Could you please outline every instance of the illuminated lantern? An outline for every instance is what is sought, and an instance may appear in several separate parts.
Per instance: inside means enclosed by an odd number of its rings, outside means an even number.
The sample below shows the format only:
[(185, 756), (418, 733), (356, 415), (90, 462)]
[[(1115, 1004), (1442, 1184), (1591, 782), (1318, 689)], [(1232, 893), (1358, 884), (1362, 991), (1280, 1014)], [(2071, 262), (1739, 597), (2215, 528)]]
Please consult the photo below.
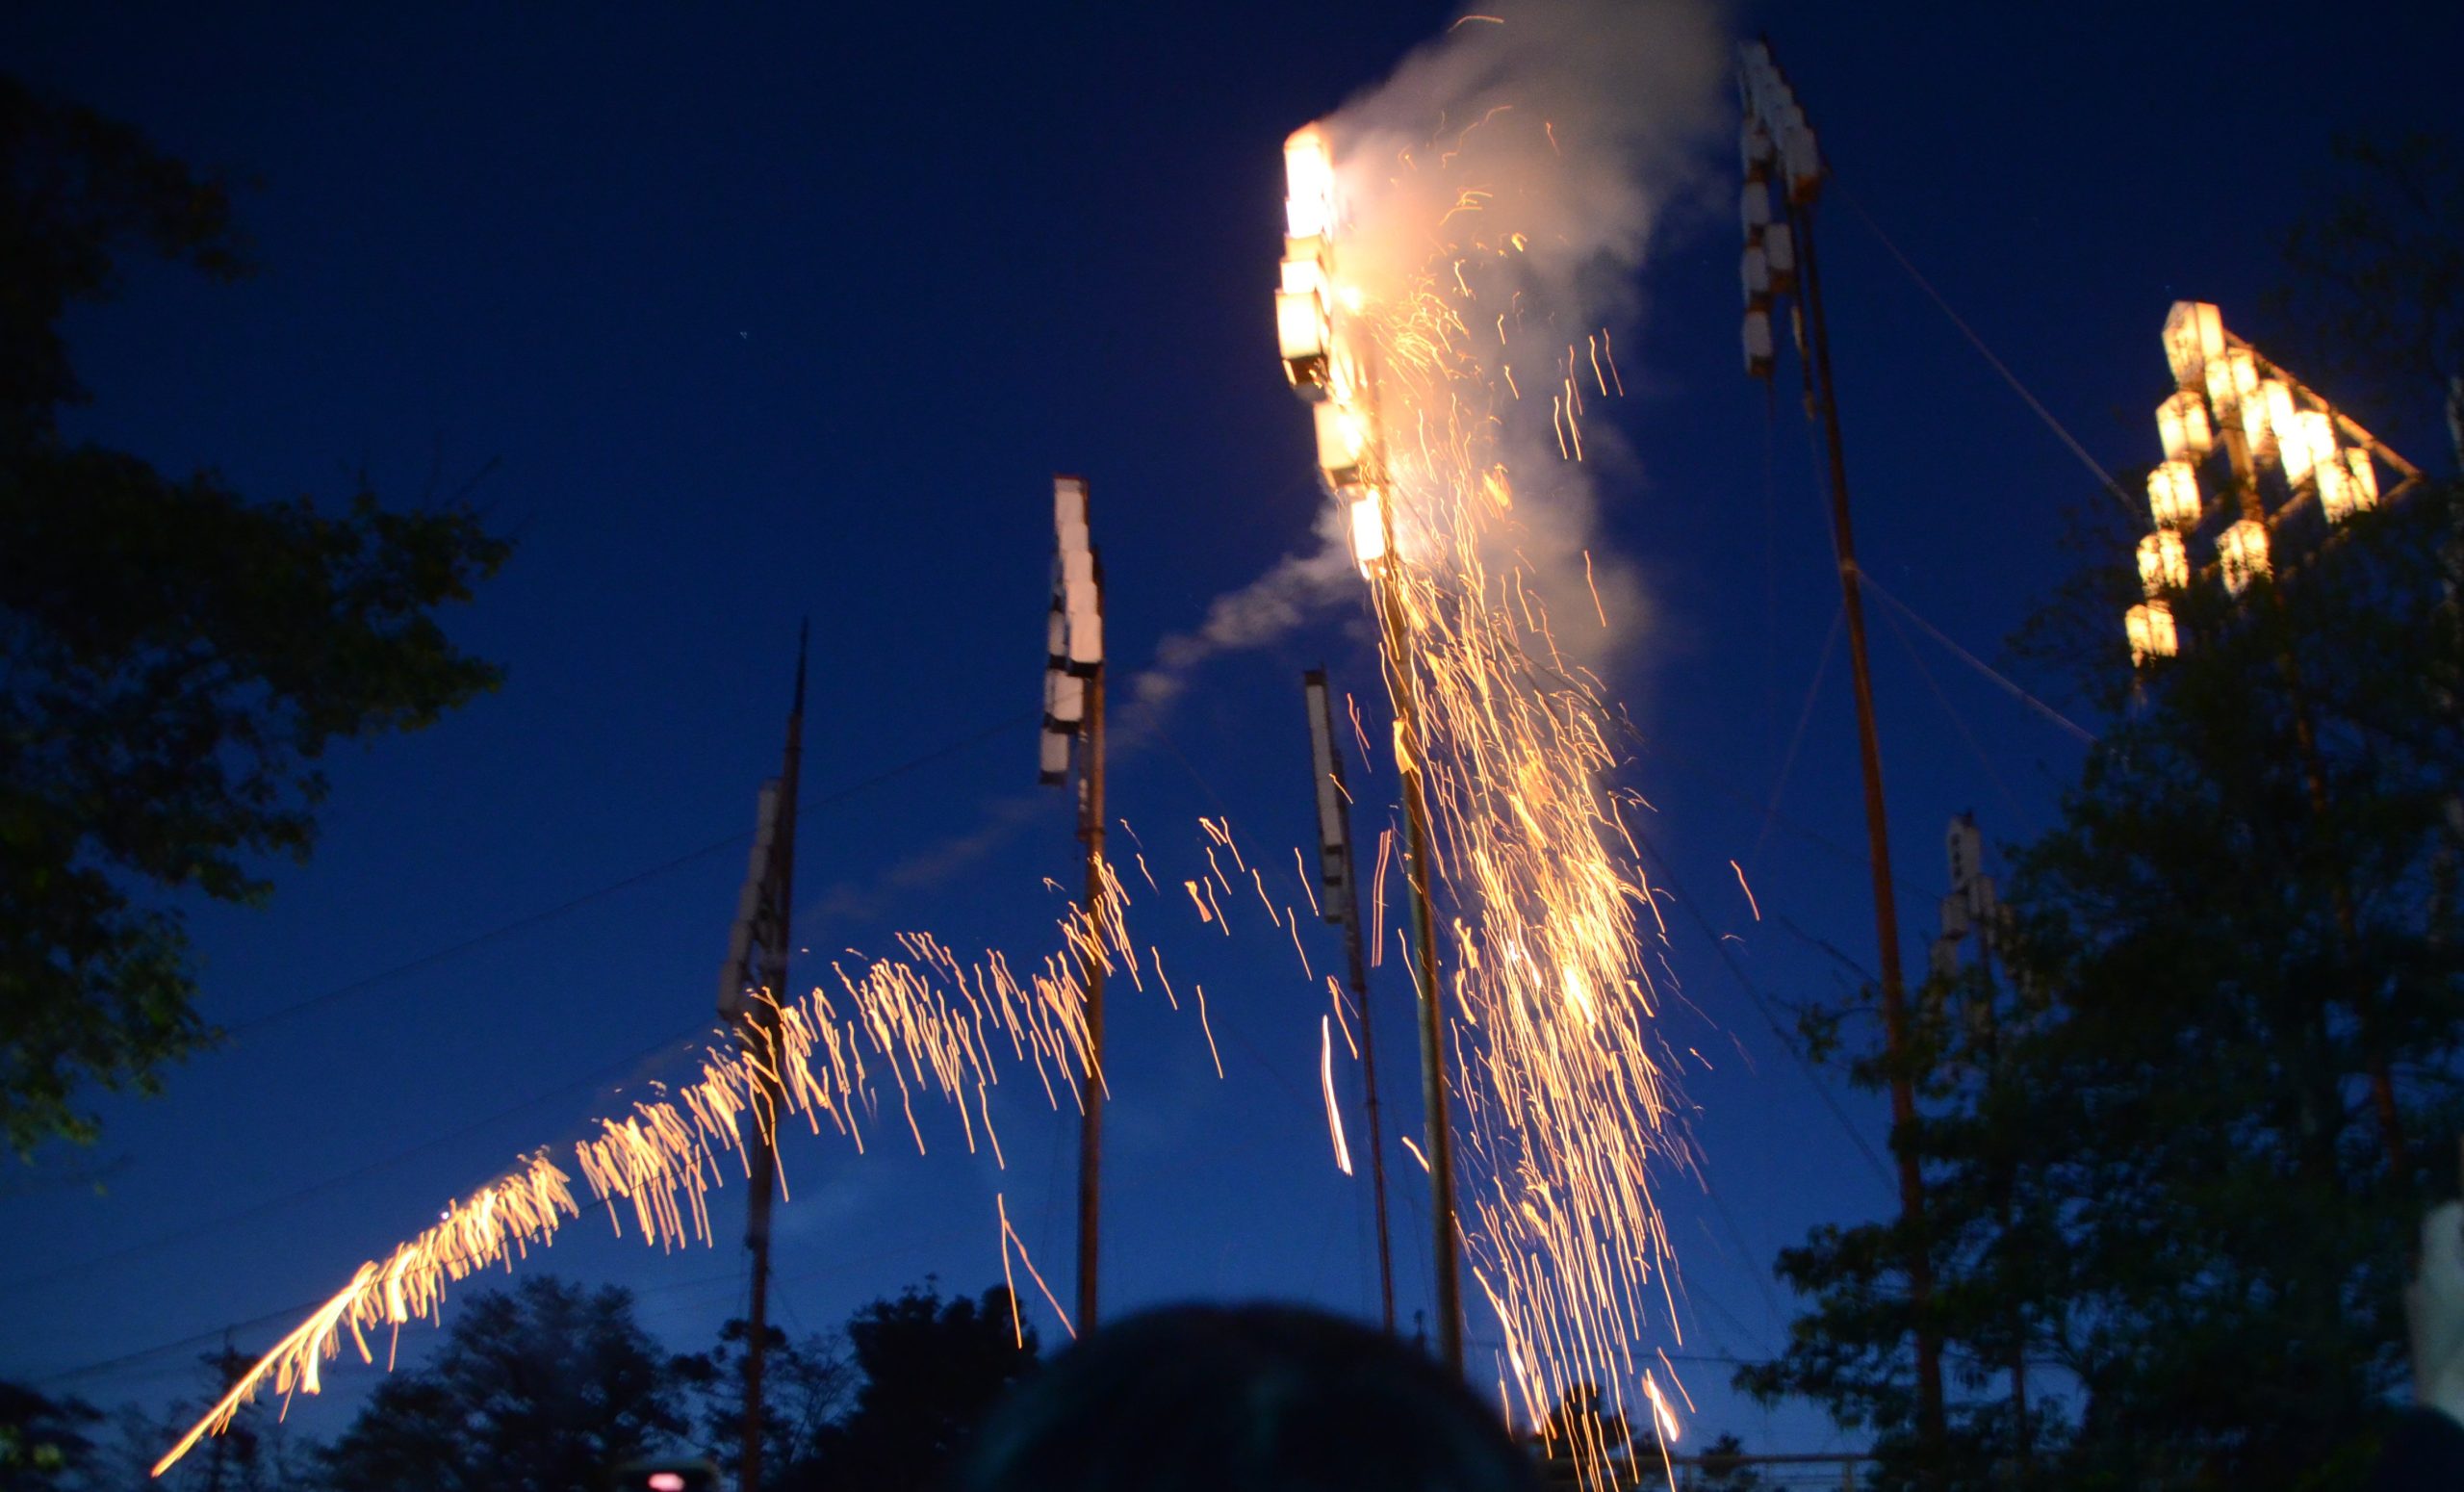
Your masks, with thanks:
[(1767, 304), (1771, 294), (1771, 282), (1767, 258), (1762, 246), (1751, 244), (1744, 251), (1741, 262), (1741, 278), (1746, 303), (1751, 306)]
[(1084, 717), (1086, 681), (1081, 677), (1064, 671), (1047, 673), (1046, 679), (1045, 726), (1051, 730), (1074, 730)]
[(1365, 489), (1360, 499), (1349, 504), (1350, 533), (1354, 554), (1365, 579), (1374, 579), (1376, 567), (1386, 554), (1386, 542), (1382, 505), (1377, 488)]
[(2292, 416), (2290, 425), (2277, 431), (2278, 452), (2288, 482), (2299, 486), (2311, 480), (2315, 472), (2336, 464), (2335, 439), (2330, 419), (2323, 410), (2299, 410)]
[(1330, 402), (1314, 405), (1315, 423), (1320, 467), (1329, 490), (1338, 492), (1361, 484), (1367, 444), (1362, 416), (1350, 408)]
[(2162, 443), (2168, 459), (2194, 464), (2208, 455), (2213, 448), (2214, 434), (2208, 419), (2206, 404), (2198, 393), (2185, 388), (2160, 404), (2157, 417)]
[(2187, 461), (2168, 460), (2150, 472), (2147, 483), (2148, 500), (2154, 523), (2161, 528), (2179, 529), (2195, 526), (2203, 506), (2194, 469)]
[(2279, 436), (2293, 426), (2296, 412), (2290, 388), (2281, 379), (2266, 378), (2260, 381), (2256, 398), (2245, 398), (2240, 411), (2245, 430), (2254, 456), (2265, 458), (2279, 454)]
[(1083, 609), (1072, 613), (1069, 619), (1069, 634), (1070, 646), (1068, 671), (1072, 676), (1091, 677), (1097, 672), (1103, 659), (1102, 643), (1103, 621), (1101, 611), (1091, 602)]
[(1061, 598), (1057, 595), (1048, 615), (1048, 666), (1058, 668), (1065, 663), (1067, 655), (1066, 621)]
[(2219, 420), (2229, 419), (2242, 412), (2246, 400), (2257, 396), (2259, 378), (2253, 355), (2245, 347), (2230, 347), (2205, 360), (2204, 371), (2209, 401)]
[(2218, 546), (2221, 579), (2228, 592), (2238, 598), (2253, 580), (2271, 574), (2269, 535), (2265, 525), (2254, 519), (2244, 519), (2228, 527), (2219, 535)]
[(2152, 600), (2131, 607), (2125, 614), (2125, 626), (2134, 666), (2143, 666), (2150, 657), (2171, 657), (2178, 654), (2178, 640), (2174, 619), (2168, 604), (2161, 600)]
[(2313, 476), (2323, 516), (2329, 524), (2340, 524), (2351, 515), (2355, 508), (2354, 487), (2350, 474), (2345, 462), (2331, 455), (2326, 460), (2314, 462)]
[(1751, 376), (1769, 377), (1774, 370), (1774, 350), (1769, 312), (1756, 307), (1746, 313), (1743, 325), (1743, 348), (1747, 371)]
[(1312, 124), (1289, 136), (1285, 147), (1288, 231), (1292, 238), (1307, 238), (1330, 233), (1335, 226), (1335, 185), (1328, 143), (1322, 132)]
[(1740, 201), (1740, 215), (1747, 240), (1751, 242), (1771, 222), (1771, 209), (1768, 193), (1760, 181), (1749, 181), (1742, 190)]
[(2186, 548), (2179, 533), (2170, 529), (2160, 529), (2140, 540), (2137, 553), (2139, 570), (2145, 595), (2154, 599), (2167, 591), (2188, 588), (2190, 578)]
[(1065, 781), (1067, 769), (1070, 734), (1047, 729), (1040, 737), (1039, 782), (1045, 785), (1057, 785)]
[(2219, 309), (2211, 303), (2184, 301), (2172, 305), (2163, 330), (2164, 346), (2178, 387), (2187, 391), (2199, 388), (2209, 361), (2222, 356), (2226, 349)]
[(2374, 509), (2378, 503), (2379, 490), (2370, 452), (2366, 448), (2356, 447), (2344, 452), (2344, 465), (2350, 482), (2352, 505), (2358, 510)]
[(1314, 293), (1305, 294), (1285, 290), (1275, 294), (1275, 313), (1279, 350), (1292, 387), (1313, 401), (1324, 399), (1330, 382), (1328, 323), (1323, 301)]

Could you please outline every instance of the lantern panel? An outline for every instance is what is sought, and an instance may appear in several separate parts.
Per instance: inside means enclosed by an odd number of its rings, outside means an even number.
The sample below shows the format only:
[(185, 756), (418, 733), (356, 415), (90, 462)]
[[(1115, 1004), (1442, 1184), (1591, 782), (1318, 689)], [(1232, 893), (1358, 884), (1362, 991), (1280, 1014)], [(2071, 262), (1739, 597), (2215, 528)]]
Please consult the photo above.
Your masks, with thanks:
[(2180, 533), (2170, 529), (2160, 529), (2140, 540), (2137, 553), (2138, 564), (2144, 593), (2151, 598), (2158, 598), (2167, 591), (2187, 588), (2190, 579), (2187, 552)]
[(1742, 342), (1747, 371), (1751, 376), (1770, 376), (1774, 366), (1774, 350), (1769, 312), (1757, 307), (1748, 311), (1744, 317)]
[(2174, 619), (2168, 604), (2161, 600), (2152, 600), (2131, 607), (2125, 614), (2125, 628), (2134, 666), (2143, 666), (2151, 658), (2175, 656), (2178, 652), (2178, 638)]
[(1768, 192), (1760, 181), (1749, 181), (1742, 189), (1740, 200), (1740, 216), (1743, 226), (1749, 239), (1771, 222), (1772, 214)]
[(2180, 389), (2193, 391), (2200, 386), (2210, 360), (2220, 357), (2226, 351), (2219, 309), (2211, 303), (2185, 301), (2173, 303), (2164, 326), (2163, 338), (2168, 359)]
[(1323, 133), (1313, 124), (1292, 134), (1284, 146), (1287, 177), (1287, 216), (1290, 237), (1304, 238), (1328, 233), (1335, 225), (1335, 184), (1328, 144)]
[(2205, 360), (2204, 369), (2209, 402), (2220, 422), (2242, 415), (2244, 404), (2257, 394), (2259, 379), (2254, 357), (2246, 347), (2230, 347)]
[(1329, 402), (1316, 405), (1314, 411), (1319, 461), (1322, 476), (1329, 487), (1338, 491), (1360, 484), (1367, 444), (1363, 416), (1349, 407)]
[(1775, 293), (1784, 292), (1790, 288), (1793, 279), (1794, 262), (1792, 230), (1785, 223), (1775, 223), (1764, 231), (1762, 243)]
[(2349, 517), (2355, 508), (2354, 487), (2348, 470), (2342, 460), (2332, 458), (2315, 464), (2313, 474), (2323, 514), (2329, 524), (2340, 524)]
[(1065, 531), (1073, 524), (1083, 530), (1088, 522), (1088, 494), (1085, 482), (1077, 477), (1056, 477), (1054, 485), (1056, 531)]
[(1376, 488), (1366, 489), (1363, 497), (1349, 504), (1350, 531), (1354, 554), (1365, 579), (1374, 579), (1376, 567), (1386, 555), (1386, 541), (1382, 502)]
[(1763, 249), (1758, 245), (1749, 245), (1743, 252), (1740, 268), (1742, 287), (1748, 306), (1767, 303), (1771, 290), (1768, 261)]
[(2354, 447), (2344, 452), (2344, 465), (2350, 481), (2353, 505), (2358, 511), (2376, 508), (2380, 493), (2370, 451), (2363, 447)]
[(2230, 526), (2220, 534), (2218, 543), (2220, 576), (2228, 592), (2238, 598), (2254, 579), (2271, 575), (2269, 534), (2265, 525), (2254, 519), (2244, 519)]
[(2191, 390), (2181, 390), (2160, 404), (2157, 414), (2160, 435), (2168, 460), (2186, 461), (2194, 464), (2205, 458), (2213, 449), (2213, 431), (2208, 419), (2206, 404), (2198, 393)]
[(2277, 430), (2279, 456), (2289, 482), (2298, 486), (2310, 481), (2319, 469), (2336, 464), (2335, 437), (2329, 416), (2322, 410), (2299, 410), (2293, 415), (2290, 427)]
[(2194, 471), (2187, 461), (2168, 460), (2151, 471), (2146, 484), (2152, 519), (2159, 527), (2170, 529), (2186, 528), (2194, 526), (2201, 515), (2202, 503)]
[(2246, 434), (2254, 456), (2263, 459), (2275, 458), (2280, 456), (2280, 434), (2294, 425), (2296, 411), (2290, 388), (2280, 379), (2265, 378), (2259, 381), (2257, 398), (2245, 398), (2240, 411)]

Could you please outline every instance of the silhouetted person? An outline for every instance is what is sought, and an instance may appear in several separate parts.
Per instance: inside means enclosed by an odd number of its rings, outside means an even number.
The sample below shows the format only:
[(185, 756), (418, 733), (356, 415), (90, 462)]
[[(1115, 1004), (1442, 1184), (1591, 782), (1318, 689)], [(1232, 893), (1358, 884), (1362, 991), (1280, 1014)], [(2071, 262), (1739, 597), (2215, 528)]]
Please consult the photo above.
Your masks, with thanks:
[(1108, 1326), (1022, 1386), (980, 1433), (958, 1484), (963, 1492), (1535, 1492), (1537, 1472), (1490, 1410), (1434, 1362), (1379, 1333), (1319, 1312), (1280, 1305), (1183, 1306), (1143, 1313)]

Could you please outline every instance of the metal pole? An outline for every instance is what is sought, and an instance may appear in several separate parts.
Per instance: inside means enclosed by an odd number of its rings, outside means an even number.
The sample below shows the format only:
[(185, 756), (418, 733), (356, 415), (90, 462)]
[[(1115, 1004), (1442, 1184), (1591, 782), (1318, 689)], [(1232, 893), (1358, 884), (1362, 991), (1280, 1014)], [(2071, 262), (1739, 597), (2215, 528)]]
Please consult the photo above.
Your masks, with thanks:
[[(1788, 208), (1801, 265), (1803, 309), (1827, 443), (1833, 523), (1851, 658), (1879, 950), (1881, 997), (1890, 1075), (1890, 1104), (1895, 1139), (1907, 1136), (1915, 1119), (1912, 1077), (1906, 1069), (1907, 1018), (1882, 775), (1858, 567), (1855, 556), (1840, 426), (1812, 229), (1812, 206), (1809, 203)], [(1908, 1262), (1917, 1360), (1918, 1428), (1921, 1440), (1938, 1466), (1945, 1430), (1939, 1346), (1929, 1318), (1934, 1282), (1925, 1223), (1924, 1185), (1914, 1150), (1895, 1143), (1903, 1220), (1912, 1232)]]
[(1384, 637), (1387, 669), (1397, 711), (1398, 743), (1407, 828), (1407, 878), (1413, 898), (1419, 1024), (1432, 1202), (1436, 1304), (1442, 1355), (1458, 1377), (1464, 1366), (1464, 1337), (1444, 1022), (1444, 995), (1439, 980), (1431, 881), (1433, 849), (1423, 767), (1425, 750), (1393, 536), (1391, 507), (1383, 511), (1388, 557), (1380, 563), (1375, 584)]
[(800, 630), (795, 693), (788, 722), (762, 928), (761, 997), (752, 1006), (746, 1031), (754, 1045), (754, 1119), (750, 1141), (747, 1245), (752, 1260), (744, 1379), (739, 1492), (759, 1492), (762, 1470), (763, 1370), (766, 1347), (772, 1206), (776, 1172), (775, 1133), (781, 1095), (778, 1084), (780, 1003), (785, 998), (791, 931), (794, 842), (809, 624)]
[[(1110, 902), (1105, 873), (1105, 676), (1101, 663), (1086, 681), (1081, 768), (1081, 837), (1085, 846), (1086, 897), (1092, 947), (1082, 956), (1082, 990), (1088, 1046), (1080, 1138), (1077, 1301), (1080, 1335), (1091, 1334), (1098, 1323), (1099, 1206), (1102, 1120), (1105, 1098), (1103, 947), (1109, 931), (1106, 910)], [(1097, 561), (1095, 584), (1100, 606), (1101, 568)]]
[[(1326, 742), (1325, 768), (1335, 788), (1343, 859), (1341, 899), (1329, 908), (1344, 929), (1349, 983), (1358, 1014), (1378, 1260), (1382, 1326), (1391, 1337), (1396, 1329), (1393, 1268), (1373, 1022), (1359, 913), (1359, 897), (1343, 759), (1333, 734), (1329, 690), (1322, 668), (1304, 673), (1304, 688), (1313, 705), (1313, 730)], [(1331, 899), (1336, 888), (1327, 887)]]

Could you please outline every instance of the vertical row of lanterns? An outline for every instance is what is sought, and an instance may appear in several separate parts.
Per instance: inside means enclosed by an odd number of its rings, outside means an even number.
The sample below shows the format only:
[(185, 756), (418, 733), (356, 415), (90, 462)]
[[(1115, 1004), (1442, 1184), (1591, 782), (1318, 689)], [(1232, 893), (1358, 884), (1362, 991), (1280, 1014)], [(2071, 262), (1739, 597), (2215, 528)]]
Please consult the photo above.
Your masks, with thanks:
[(1352, 551), (1365, 578), (1373, 578), (1386, 552), (1387, 530), (1375, 413), (1358, 347), (1338, 318), (1333, 239), (1342, 224), (1330, 150), (1324, 132), (1314, 124), (1295, 132), (1285, 143), (1287, 233), (1275, 303), (1279, 349), (1291, 387), (1312, 405), (1321, 478), (1330, 495), (1346, 505)]
[[(2125, 614), (2125, 629), (2135, 665), (2177, 654), (2179, 638), (2170, 597), (2191, 585), (2194, 573), (2188, 545), (2208, 515), (2198, 470), (2220, 449), (2227, 464), (2226, 523), (2215, 532), (2216, 574), (2229, 595), (2240, 597), (2253, 581), (2273, 574), (2272, 525), (2305, 502), (2315, 501), (2330, 527), (2377, 505), (2381, 496), (2369, 435), (2223, 328), (2218, 307), (2186, 300), (2170, 307), (2162, 340), (2176, 388), (2157, 408), (2156, 419), (2164, 458), (2148, 475), (2147, 496), (2154, 530), (2139, 542), (2137, 558), (2144, 598)], [(2280, 475), (2287, 498), (2272, 514), (2263, 500), (2258, 477), (2270, 468)]]
[(1739, 206), (1745, 244), (1740, 267), (1744, 298), (1743, 349), (1748, 373), (1755, 377), (1770, 377), (1775, 363), (1771, 318), (1775, 300), (1793, 288), (1796, 270), (1795, 240), (1788, 222), (1774, 220), (1771, 188), (1776, 181), (1784, 193), (1784, 209), (1812, 201), (1821, 181), (1821, 164), (1815, 136), (1785, 79), (1772, 60), (1767, 45), (1757, 40), (1740, 47), (1739, 84), (1742, 105), (1741, 159), (1744, 180)]
[(1101, 582), (1097, 554), (1090, 540), (1088, 486), (1084, 478), (1063, 476), (1054, 478), (1057, 564), (1049, 617), (1043, 723), (1040, 758), (1040, 782), (1049, 785), (1064, 783), (1069, 766), (1071, 743), (1078, 737), (1086, 717), (1088, 682), (1099, 671), (1103, 657)]

